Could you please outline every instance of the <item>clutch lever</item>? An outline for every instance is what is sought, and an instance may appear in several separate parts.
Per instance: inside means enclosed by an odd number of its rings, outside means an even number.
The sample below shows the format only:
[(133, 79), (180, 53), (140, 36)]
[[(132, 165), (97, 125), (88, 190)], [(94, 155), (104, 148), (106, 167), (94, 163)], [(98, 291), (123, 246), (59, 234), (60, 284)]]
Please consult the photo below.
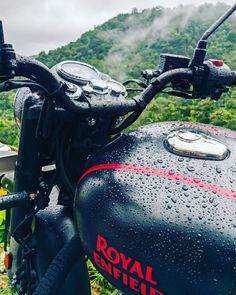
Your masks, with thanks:
[(46, 94), (48, 94), (48, 92), (46, 88), (39, 84), (33, 81), (29, 80), (8, 80), (1, 83), (0, 84), (0, 92), (6, 91), (10, 91), (11, 90), (25, 87), (29, 87), (30, 89), (35, 88), (37, 88), (41, 90)]

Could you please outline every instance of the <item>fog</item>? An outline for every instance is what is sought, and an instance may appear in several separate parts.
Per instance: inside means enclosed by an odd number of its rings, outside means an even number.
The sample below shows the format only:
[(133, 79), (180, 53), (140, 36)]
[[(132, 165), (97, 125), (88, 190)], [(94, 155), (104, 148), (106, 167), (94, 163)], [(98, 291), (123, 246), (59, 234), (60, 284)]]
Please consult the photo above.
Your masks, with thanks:
[[(0, 17), (3, 21), (5, 33), (6, 42), (13, 43), (18, 53), (26, 55), (32, 55), (44, 50), (45, 51), (59, 47), (79, 38), (82, 33), (104, 22), (119, 13), (130, 12), (134, 7), (141, 9), (159, 6), (170, 7), (177, 6), (181, 4), (186, 5), (195, 5), (197, 1), (191, 0), (125, 0), (116, 1), (106, 0), (71, 0), (67, 1), (61, 0), (24, 0), (18, 1), (14, 0), (2, 1), (0, 3)], [(234, 0), (220, 1), (229, 4), (234, 4)], [(206, 1), (198, 0), (198, 6)], [(209, 3), (216, 3), (217, 1), (210, 0)]]

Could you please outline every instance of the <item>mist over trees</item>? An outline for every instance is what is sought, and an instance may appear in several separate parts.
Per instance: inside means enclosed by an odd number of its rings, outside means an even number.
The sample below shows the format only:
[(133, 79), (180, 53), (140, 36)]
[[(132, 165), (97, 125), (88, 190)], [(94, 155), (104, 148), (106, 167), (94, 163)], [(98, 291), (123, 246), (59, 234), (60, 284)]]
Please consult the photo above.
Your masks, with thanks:
[[(206, 4), (198, 7), (186, 6), (181, 6), (171, 9), (157, 7), (140, 11), (134, 8), (130, 14), (121, 14), (111, 19), (102, 25), (96, 27), (92, 30), (85, 33), (77, 40), (72, 42), (67, 45), (52, 51), (39, 53), (37, 58), (50, 67), (64, 60), (77, 60), (91, 64), (101, 71), (110, 75), (121, 82), (128, 78), (140, 78), (140, 71), (147, 69), (155, 69), (159, 62), (160, 53), (171, 53), (185, 55), (191, 58), (198, 39), (209, 26), (214, 21), (228, 9), (227, 5), (220, 3), (216, 5)], [(200, 122), (222, 126), (236, 130), (236, 92), (231, 90), (228, 94), (224, 95), (222, 99), (216, 102), (209, 99), (198, 101), (187, 100), (173, 97), (160, 96), (153, 102), (134, 126), (159, 121), (172, 121), (176, 120), (185, 121)], [(232, 16), (209, 40), (208, 53), (207, 58), (223, 59), (232, 69), (236, 70), (236, 17)], [(14, 127), (11, 106), (14, 94), (5, 94), (0, 95), (0, 141), (15, 145), (17, 141), (17, 131)]]

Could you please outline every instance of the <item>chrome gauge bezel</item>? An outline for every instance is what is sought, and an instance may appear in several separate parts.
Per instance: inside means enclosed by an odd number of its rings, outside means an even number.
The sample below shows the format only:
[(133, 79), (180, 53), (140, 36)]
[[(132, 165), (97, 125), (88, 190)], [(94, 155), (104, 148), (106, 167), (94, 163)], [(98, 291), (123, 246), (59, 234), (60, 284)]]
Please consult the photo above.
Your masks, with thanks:
[[(92, 65), (78, 61), (71, 60), (67, 60), (55, 65), (53, 69), (60, 78), (69, 83), (79, 86), (86, 94), (90, 95), (94, 94), (95, 95), (106, 95), (110, 94), (113, 97), (118, 97), (121, 95), (125, 97), (127, 96), (127, 92), (125, 86), (121, 83), (113, 79), (108, 75), (102, 73)], [(74, 92), (68, 90), (71, 97), (77, 96), (78, 93), (74, 94)], [(100, 80), (102, 85), (103, 82), (107, 86), (100, 87), (98, 83)], [(79, 68), (82, 66), (85, 67), (83, 73), (83, 68)], [(88, 73), (86, 73), (86, 68), (88, 69)], [(78, 66), (78, 69), (75, 67)], [(64, 67), (67, 66), (67, 68)]]
[(77, 75), (73, 75), (72, 73), (69, 73), (63, 69), (63, 66), (70, 63), (76, 65), (85, 66), (90, 69), (94, 71), (97, 75), (98, 76), (93, 78), (99, 78), (100, 74), (100, 72), (94, 67), (88, 64), (81, 62), (71, 60), (67, 60), (60, 63), (56, 66), (56, 71), (60, 77), (61, 76), (64, 80), (65, 79), (72, 82), (73, 83), (83, 84), (83, 85), (88, 83), (91, 79), (86, 79), (82, 77), (78, 77)]

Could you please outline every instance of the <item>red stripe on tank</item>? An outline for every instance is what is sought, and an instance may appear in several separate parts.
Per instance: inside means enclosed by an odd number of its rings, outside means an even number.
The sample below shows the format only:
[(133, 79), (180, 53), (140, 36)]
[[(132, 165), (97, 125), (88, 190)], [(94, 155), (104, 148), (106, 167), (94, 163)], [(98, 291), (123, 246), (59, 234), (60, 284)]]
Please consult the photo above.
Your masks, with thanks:
[(156, 176), (172, 180), (177, 181), (209, 191), (228, 198), (236, 200), (236, 192), (227, 189), (211, 183), (205, 182), (199, 179), (190, 177), (171, 171), (153, 168), (147, 168), (145, 167), (126, 164), (101, 164), (90, 168), (80, 177), (79, 181), (83, 180), (86, 176), (94, 172), (104, 170), (113, 170), (130, 171), (138, 173), (143, 173), (143, 174)]

